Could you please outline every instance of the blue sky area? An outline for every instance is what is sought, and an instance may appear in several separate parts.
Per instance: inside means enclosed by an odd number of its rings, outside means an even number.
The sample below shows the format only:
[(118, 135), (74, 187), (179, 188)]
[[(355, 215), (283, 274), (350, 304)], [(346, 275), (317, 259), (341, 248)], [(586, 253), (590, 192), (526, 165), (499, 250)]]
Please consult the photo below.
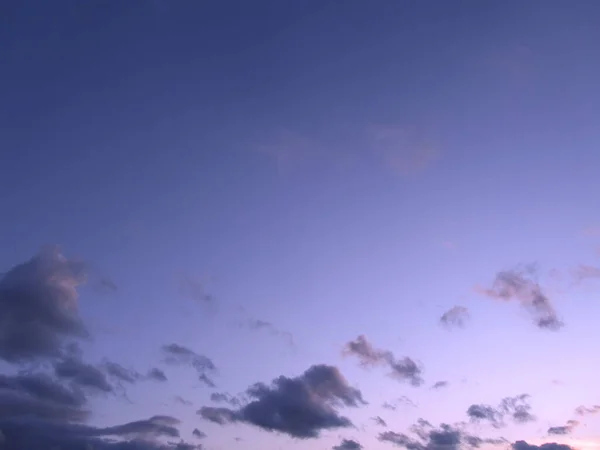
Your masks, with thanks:
[(0, 4), (0, 354), (0, 444), (9, 450), (40, 450), (50, 443), (63, 450), (252, 449), (368, 449), (449, 450), (485, 448), (591, 450), (600, 447), (599, 361), (597, 355), (600, 278), (600, 52), (600, 3), (594, 0), (566, 1), (152, 0), (7, 0)]

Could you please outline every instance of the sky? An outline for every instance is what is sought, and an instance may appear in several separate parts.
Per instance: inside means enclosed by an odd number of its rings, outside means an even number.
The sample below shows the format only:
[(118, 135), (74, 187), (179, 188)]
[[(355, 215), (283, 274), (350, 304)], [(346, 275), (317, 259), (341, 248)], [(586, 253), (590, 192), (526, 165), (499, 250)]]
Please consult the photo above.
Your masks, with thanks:
[(202, 0), (6, 0), (0, 4), (0, 404), (0, 448), (8, 450), (104, 450), (278, 449), (537, 450), (590, 450), (600, 447), (600, 403), (597, 350), (600, 282), (600, 112), (599, 3), (594, 0), (516, 1)]

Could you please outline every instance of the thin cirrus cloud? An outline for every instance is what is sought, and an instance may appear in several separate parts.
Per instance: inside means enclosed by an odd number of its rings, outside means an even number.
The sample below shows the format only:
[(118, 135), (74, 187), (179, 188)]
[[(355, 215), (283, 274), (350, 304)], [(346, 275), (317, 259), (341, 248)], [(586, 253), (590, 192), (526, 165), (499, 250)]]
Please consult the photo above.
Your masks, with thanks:
[(366, 131), (369, 148), (373, 155), (382, 161), (387, 168), (401, 175), (408, 175), (420, 172), (430, 166), (439, 156), (439, 152), (437, 148), (417, 131), (415, 127), (406, 127), (395, 125), (371, 125)]
[[(377, 161), (385, 168), (399, 175), (404, 176), (422, 172), (439, 158), (439, 150), (424, 133), (413, 126), (403, 126), (395, 124), (378, 124), (365, 127), (358, 135), (340, 135), (338, 144), (325, 143), (320, 139), (297, 133), (289, 129), (281, 130), (256, 148), (259, 153), (271, 158), (279, 174), (289, 174), (304, 168), (327, 167), (345, 167), (351, 164), (358, 164), (362, 161)], [(346, 144), (352, 141), (352, 145)]]

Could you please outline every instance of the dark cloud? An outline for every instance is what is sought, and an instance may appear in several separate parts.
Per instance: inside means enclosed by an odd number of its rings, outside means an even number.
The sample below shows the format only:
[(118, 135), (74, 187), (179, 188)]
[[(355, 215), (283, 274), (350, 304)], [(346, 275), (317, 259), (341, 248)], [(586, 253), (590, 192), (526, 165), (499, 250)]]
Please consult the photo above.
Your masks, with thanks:
[(509, 417), (516, 423), (521, 424), (535, 421), (536, 417), (531, 412), (531, 407), (528, 402), (529, 396), (527, 393), (512, 397), (507, 397), (501, 400), (500, 405), (496, 407), (480, 404), (471, 405), (467, 410), (467, 414), (472, 421), (487, 421), (493, 426), (497, 428), (501, 427), (505, 425), (504, 418)]
[(343, 439), (341, 443), (338, 445), (333, 447), (333, 450), (360, 450), (364, 447), (361, 444), (354, 440)]
[(316, 365), (311, 367), (298, 377), (290, 378), (283, 376), (276, 378), (270, 386), (262, 383), (253, 384), (246, 391), (249, 401), (238, 409), (203, 407), (198, 412), (203, 418), (219, 424), (242, 422), (256, 426), (263, 430), (284, 433), (296, 438), (314, 438), (319, 436), (319, 431), (352, 426), (352, 422), (348, 418), (338, 415), (337, 408), (341, 406), (356, 407), (366, 403), (358, 389), (351, 387), (337, 368), (325, 365)]
[(354, 340), (347, 343), (343, 350), (343, 354), (356, 356), (359, 360), (362, 366), (367, 367), (379, 365), (383, 365), (387, 367), (391, 370), (390, 375), (399, 380), (408, 382), (414, 386), (420, 386), (423, 382), (422, 373), (422, 369), (415, 361), (408, 357), (396, 359), (392, 352), (374, 348), (364, 335), (360, 335)]
[(391, 431), (387, 431), (379, 434), (378, 439), (383, 442), (388, 442), (398, 446), (406, 448), (408, 450), (448, 450), (471, 449), (479, 448), (484, 444), (498, 445), (504, 443), (504, 440), (492, 439), (486, 439), (472, 435), (457, 427), (446, 424), (441, 424), (438, 428), (434, 428), (427, 420), (420, 419), (415, 425), (411, 427), (411, 431), (417, 435), (416, 439), (406, 434)]
[(165, 355), (165, 362), (174, 365), (187, 365), (192, 367), (197, 371), (199, 380), (206, 385), (210, 387), (215, 387), (215, 384), (211, 377), (216, 374), (217, 370), (216, 367), (210, 358), (199, 354), (188, 348), (177, 344), (173, 343), (162, 347), (162, 349)]
[(131, 369), (127, 369), (121, 365), (117, 363), (109, 361), (106, 361), (103, 363), (103, 367), (108, 376), (118, 381), (127, 383), (132, 384), (138, 381), (142, 377), (139, 373)]
[(178, 437), (179, 433), (176, 426), (180, 421), (168, 416), (155, 416), (150, 419), (127, 423), (122, 425), (100, 428), (82, 425), (76, 425), (56, 422), (55, 420), (42, 420), (31, 418), (22, 418), (0, 419), (0, 426), (9, 450), (40, 450), (48, 448), (59, 448), (63, 450), (78, 450), (92, 448), (96, 450), (178, 450), (195, 449), (199, 447), (184, 442), (163, 444), (155, 439)]
[(372, 419), (376, 424), (383, 427), (387, 427), (387, 424), (384, 419), (379, 416), (376, 416), (372, 418)]
[(258, 319), (249, 319), (248, 324), (249, 328), (253, 330), (264, 330), (273, 336), (279, 337), (283, 339), (289, 346), (294, 347), (295, 345), (293, 335), (290, 333), (279, 329), (274, 325), (270, 322)]
[(22, 374), (10, 376), (1, 375), (0, 380), (0, 419), (26, 417), (41, 419), (51, 419), (59, 421), (82, 421), (88, 418), (90, 412), (85, 409), (86, 399), (82, 391), (76, 388), (67, 388), (47, 375), (39, 374)]
[(578, 406), (575, 410), (575, 414), (579, 416), (591, 415), (596, 414), (600, 412), (600, 405), (594, 405), (590, 407), (582, 406)]
[(525, 441), (516, 441), (512, 446), (512, 450), (576, 450), (569, 446), (564, 444), (552, 443), (545, 443), (541, 445), (537, 446), (538, 445), (529, 444)]
[(165, 372), (160, 369), (156, 368), (151, 368), (147, 374), (147, 378), (155, 381), (164, 382), (168, 381), (168, 379), (165, 373)]
[(435, 383), (432, 385), (432, 389), (437, 390), (437, 389), (441, 389), (446, 387), (450, 384), (449, 383), (448, 381), (439, 381)]
[(468, 309), (464, 307), (460, 306), (454, 306), (447, 311), (441, 316), (439, 321), (441, 325), (447, 328), (463, 328), (468, 320), (470, 316)]
[(208, 421), (221, 425), (237, 421), (240, 417), (238, 412), (228, 408), (220, 407), (207, 407), (205, 406), (200, 408), (197, 412), (202, 418)]
[(109, 382), (104, 372), (96, 366), (85, 363), (75, 356), (67, 356), (54, 363), (54, 372), (57, 377), (71, 381), (74, 384), (83, 388), (91, 389), (108, 393), (113, 391), (113, 387)]
[(489, 297), (496, 299), (505, 301), (516, 300), (532, 315), (536, 325), (540, 328), (552, 330), (557, 330), (561, 328), (563, 324), (557, 315), (551, 302), (542, 290), (541, 286), (534, 278), (536, 270), (533, 266), (498, 272), (491, 288), (483, 289), (479, 289), (480, 292)]
[(67, 260), (56, 247), (46, 247), (30, 260), (14, 267), (0, 278), (0, 358), (12, 363), (31, 361), (38, 358), (58, 355), (62, 344), (69, 338), (84, 338), (90, 335), (77, 313), (78, 296), (76, 288), (86, 280), (83, 263)]
[(489, 405), (475, 404), (470, 406), (467, 410), (467, 414), (469, 418), (473, 421), (487, 421), (495, 427), (500, 427), (504, 423), (502, 422), (503, 416), (499, 410)]
[(192, 433), (194, 437), (198, 439), (202, 439), (206, 437), (206, 434), (198, 429), (196, 428), (195, 428)]
[(547, 433), (550, 435), (566, 435), (572, 433), (572, 432), (579, 424), (579, 422), (575, 420), (570, 420), (563, 426), (557, 426), (548, 428)]

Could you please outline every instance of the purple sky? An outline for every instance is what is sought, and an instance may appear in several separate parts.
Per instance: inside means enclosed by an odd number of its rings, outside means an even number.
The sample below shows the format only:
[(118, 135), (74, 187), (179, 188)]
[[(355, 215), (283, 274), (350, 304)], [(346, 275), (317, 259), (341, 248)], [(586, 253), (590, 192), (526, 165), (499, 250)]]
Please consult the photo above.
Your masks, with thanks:
[[(180, 439), (210, 449), (357, 449), (347, 438), (369, 449), (395, 448), (389, 432), (404, 433), (409, 440), (395, 444), (413, 450), (473, 449), (469, 436), (507, 441), (480, 443), (480, 447), (532, 450), (542, 443), (565, 443), (576, 449), (600, 448), (599, 366), (597, 355), (600, 279), (600, 30), (598, 1), (377, 1), (7, 0), (0, 7), (0, 274), (0, 434), (9, 450), (37, 450), (37, 442), (21, 441), (23, 429), (42, 430), (38, 442), (59, 437), (62, 450), (79, 450), (89, 440), (96, 450), (164, 449)], [(85, 396), (86, 420), (67, 418), (54, 430), (29, 400), (35, 395), (20, 385), (24, 370)], [(59, 368), (86, 363), (109, 379), (104, 393)], [(158, 416), (176, 417), (180, 438), (156, 430), (174, 419), (152, 419), (143, 433), (104, 428)], [(107, 360), (137, 372), (133, 383), (111, 376)], [(245, 394), (236, 405), (211, 401), (211, 393)], [(214, 408), (225, 407), (232, 423), (214, 424)], [(108, 439), (145, 440), (141, 447), (118, 447)], [(162, 347), (175, 343), (196, 353), (171, 355)], [(151, 367), (165, 371), (166, 382), (145, 379)], [(57, 245), (68, 260), (84, 262), (74, 268), (46, 245)], [(478, 418), (478, 405), (489, 405), (494, 417)], [(433, 424), (416, 433), (410, 428), (421, 418)], [(67, 354), (67, 344), (76, 342), (81, 353)], [(501, 400), (529, 394), (511, 406)], [(460, 442), (435, 441), (455, 433)], [(549, 434), (550, 427), (565, 427), (563, 435)], [(267, 383), (261, 390), (245, 392), (257, 382)], [(191, 435), (195, 427), (207, 436), (201, 439)], [(553, 444), (543, 450), (569, 450)], [(282, 375), (278, 389), (269, 383)], [(387, 427), (371, 420), (380, 415)]]

